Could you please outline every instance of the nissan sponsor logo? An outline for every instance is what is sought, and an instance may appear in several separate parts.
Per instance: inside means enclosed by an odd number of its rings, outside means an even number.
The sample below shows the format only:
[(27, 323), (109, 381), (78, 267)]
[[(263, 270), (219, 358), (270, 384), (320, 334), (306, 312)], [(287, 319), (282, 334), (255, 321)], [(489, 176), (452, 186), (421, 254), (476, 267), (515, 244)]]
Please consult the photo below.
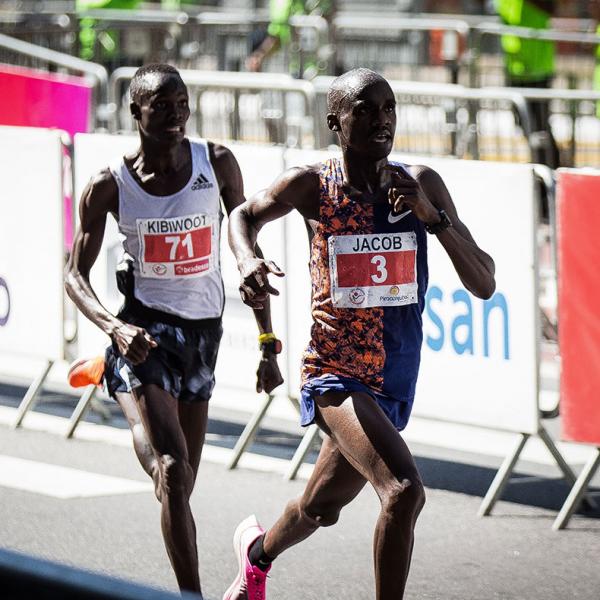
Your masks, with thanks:
[(6, 325), (9, 319), (10, 315), (10, 310), (11, 306), (10, 301), (10, 294), (7, 282), (0, 276), (0, 328)]

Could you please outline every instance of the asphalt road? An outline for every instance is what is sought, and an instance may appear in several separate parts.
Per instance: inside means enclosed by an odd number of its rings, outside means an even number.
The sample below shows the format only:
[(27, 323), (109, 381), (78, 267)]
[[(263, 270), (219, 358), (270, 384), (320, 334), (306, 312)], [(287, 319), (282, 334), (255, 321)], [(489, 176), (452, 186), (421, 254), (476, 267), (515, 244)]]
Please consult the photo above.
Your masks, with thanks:
[[(567, 485), (542, 473), (520, 472), (490, 518), (480, 519), (475, 515), (482, 495), (495, 473), (484, 459), (468, 461), (427, 448), (413, 448), (427, 487), (428, 501), (417, 526), (416, 544), (406, 598), (410, 600), (485, 600), (489, 599), (534, 600), (600, 599), (600, 514), (575, 516), (567, 531), (556, 533), (549, 528), (568, 490)], [(161, 540), (158, 504), (151, 490), (63, 499), (7, 486), (0, 488), (0, 546), (68, 564), (172, 590), (177, 589)], [(366, 600), (374, 598), (371, 550), (373, 526), (378, 514), (378, 499), (368, 488), (344, 511), (337, 526), (322, 530), (278, 559), (271, 573), (268, 590), (270, 600)], [(278, 474), (240, 469), (229, 473), (223, 465), (203, 462), (191, 503), (197, 526), (203, 588), (207, 600), (218, 600), (237, 571), (230, 541), (237, 522), (254, 512), (266, 527), (274, 521), (288, 499), (301, 493), (305, 481), (284, 482)], [(0, 425), (0, 457), (18, 458), (141, 482), (147, 481), (130, 449), (105, 442), (65, 440), (56, 435), (23, 429), (16, 431)], [(223, 423), (212, 424), (212, 441), (227, 437), (214, 431), (223, 429)]]

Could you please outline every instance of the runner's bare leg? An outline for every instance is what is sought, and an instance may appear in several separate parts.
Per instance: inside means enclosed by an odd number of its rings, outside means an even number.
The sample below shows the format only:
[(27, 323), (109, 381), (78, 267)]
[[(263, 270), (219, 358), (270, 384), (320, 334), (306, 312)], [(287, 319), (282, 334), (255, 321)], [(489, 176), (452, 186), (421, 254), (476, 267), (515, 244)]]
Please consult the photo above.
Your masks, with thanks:
[(313, 472), (301, 497), (289, 502), (283, 514), (271, 529), (267, 531), (263, 546), (265, 553), (274, 558), (290, 547), (308, 537), (320, 527), (333, 525), (337, 522), (341, 509), (353, 500), (363, 488), (367, 481), (344, 457), (330, 437), (326, 436), (324, 440)]
[(209, 404), (208, 400), (196, 400), (192, 402), (179, 402), (178, 409), (179, 422), (185, 438), (188, 451), (189, 461), (194, 473), (194, 483), (196, 478), (206, 434), (208, 421), (208, 410)]
[[(289, 504), (284, 514), (266, 534), (263, 544), (264, 552), (273, 559), (284, 550), (304, 539), (319, 527), (335, 523), (340, 509), (351, 499), (349, 491), (360, 491), (358, 473), (372, 484), (381, 501), (381, 511), (377, 522), (374, 539), (374, 557), (377, 600), (398, 600), (403, 597), (414, 543), (414, 527), (425, 500), (424, 489), (414, 461), (405, 443), (372, 397), (364, 393), (356, 392), (351, 394), (330, 393), (317, 399), (318, 424), (331, 438), (331, 442), (348, 463), (346, 467), (334, 453), (323, 455), (322, 464), (314, 471), (301, 500)], [(339, 488), (344, 492), (336, 502), (336, 492)], [(349, 468), (350, 464), (355, 469), (356, 475)]]
[(175, 573), (179, 586), (182, 590), (201, 591), (198, 567), (198, 556), (196, 542), (196, 529), (189, 502), (194, 482), (194, 471), (190, 463), (186, 440), (179, 421), (178, 401), (163, 389), (155, 385), (143, 385), (135, 390), (135, 396), (138, 402), (140, 414), (153, 450), (157, 457), (160, 471), (161, 508), (161, 525), (167, 552)]
[(118, 392), (115, 395), (127, 421), (132, 434), (134, 450), (141, 465), (144, 470), (153, 480), (157, 498), (160, 502), (160, 489), (158, 461), (151, 446), (146, 432), (140, 416), (136, 401), (130, 393)]

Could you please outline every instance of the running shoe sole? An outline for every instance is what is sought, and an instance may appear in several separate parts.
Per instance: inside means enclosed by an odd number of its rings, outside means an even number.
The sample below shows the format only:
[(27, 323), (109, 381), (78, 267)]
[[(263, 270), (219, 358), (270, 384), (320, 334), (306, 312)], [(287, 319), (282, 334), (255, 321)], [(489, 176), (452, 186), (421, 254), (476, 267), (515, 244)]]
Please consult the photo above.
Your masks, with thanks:
[(223, 596), (223, 600), (230, 600), (230, 597), (239, 585), (243, 577), (245, 566), (245, 557), (243, 555), (244, 549), (241, 544), (241, 536), (245, 530), (251, 527), (259, 527), (257, 519), (255, 515), (251, 515), (239, 524), (234, 533), (233, 540), (233, 547), (236, 554), (238, 565), (238, 573), (234, 581), (227, 590)]

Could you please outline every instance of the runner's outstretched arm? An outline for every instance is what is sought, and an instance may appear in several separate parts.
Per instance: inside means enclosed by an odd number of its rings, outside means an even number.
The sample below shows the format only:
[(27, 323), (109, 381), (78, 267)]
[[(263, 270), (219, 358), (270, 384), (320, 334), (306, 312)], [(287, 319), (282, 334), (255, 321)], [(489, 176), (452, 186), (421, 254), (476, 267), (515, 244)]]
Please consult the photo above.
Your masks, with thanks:
[(271, 286), (268, 280), (268, 274), (283, 275), (280, 269), (271, 261), (259, 257), (255, 249), (258, 232), (267, 223), (289, 214), (295, 207), (305, 219), (318, 219), (318, 204), (319, 176), (314, 167), (297, 167), (284, 172), (268, 189), (253, 196), (231, 214), (229, 224), (229, 244), (236, 258), (241, 276), (240, 291), (243, 301), (252, 308), (260, 308), (270, 294), (278, 294), (277, 290)]
[(107, 169), (94, 176), (84, 190), (79, 208), (80, 218), (80, 225), (75, 235), (71, 254), (65, 269), (65, 288), (69, 296), (85, 316), (116, 342), (122, 354), (134, 364), (143, 362), (146, 358), (149, 350), (157, 344), (144, 329), (123, 322), (107, 310), (99, 300), (90, 283), (90, 271), (98, 256), (102, 243), (108, 213), (118, 214), (118, 189), (113, 177)]
[(408, 169), (413, 176), (409, 178), (405, 173), (394, 170), (392, 174), (392, 187), (389, 193), (389, 201), (397, 213), (410, 208), (417, 218), (428, 224), (434, 224), (440, 221), (439, 211), (444, 210), (453, 224), (436, 235), (448, 254), (463, 285), (476, 296), (484, 299), (492, 296), (495, 290), (495, 265), (493, 259), (477, 245), (468, 229), (459, 217), (454, 203), (442, 179), (437, 172), (425, 166), (413, 166)]

